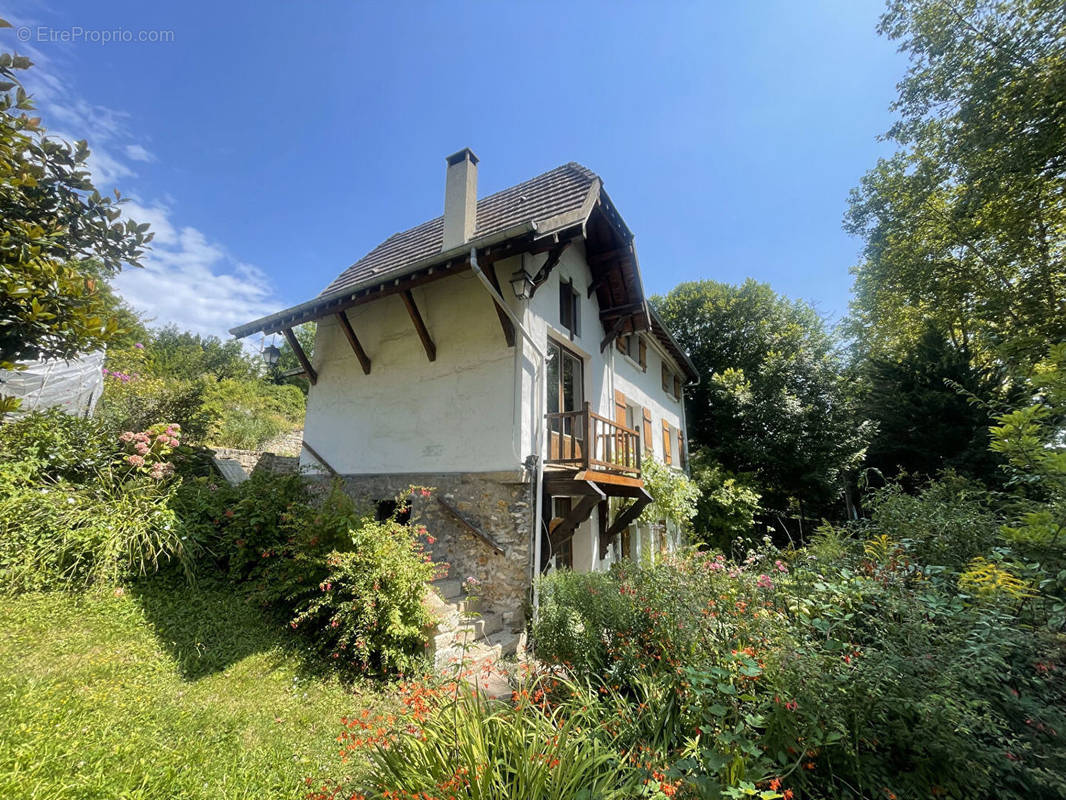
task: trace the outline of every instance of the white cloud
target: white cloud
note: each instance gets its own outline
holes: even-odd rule
[[[151,153],[143,146],[139,144],[130,144],[125,146],[125,151],[128,158],[135,161],[146,162],[150,162],[155,160],[155,156]]]
[[[234,257],[223,244],[211,240],[197,228],[180,225],[180,213],[160,200],[147,200],[136,194],[122,206],[124,215],[138,222],[148,222],[155,236],[140,268],[127,268],[114,280],[115,288],[130,305],[154,320],[153,325],[173,324],[194,332],[228,338],[228,328],[274,311],[282,304],[275,297],[271,281],[261,270]],[[138,177],[131,162],[154,162],[155,156],[133,138],[130,114],[95,104],[75,95],[66,76],[75,66],[63,65],[32,46],[22,48],[36,64],[23,77],[49,135],[72,141],[86,138],[91,152],[88,165],[98,189],[106,193],[122,178],[122,191],[129,193],[138,188],[133,179]]]

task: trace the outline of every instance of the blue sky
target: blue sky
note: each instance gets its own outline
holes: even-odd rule
[[[98,182],[131,196],[130,216],[154,223],[158,239],[147,269],[121,276],[118,286],[136,307],[164,321],[210,334],[316,295],[333,277],[386,236],[442,213],[445,155],[469,145],[480,157],[479,193],[483,196],[573,159],[596,171],[635,234],[647,291],[662,294],[681,281],[708,278],[737,283],[751,276],[836,318],[845,313],[859,243],[840,230],[848,192],[889,146],[876,140],[892,121],[888,108],[906,63],[893,44],[876,36],[879,1],[727,3],[365,2],[189,2],[183,4],[43,2],[4,8],[0,16],[25,29],[0,31],[5,51],[15,47],[39,62],[30,79],[46,125],[56,134],[90,139]],[[169,42],[105,42],[101,31],[165,31]]]

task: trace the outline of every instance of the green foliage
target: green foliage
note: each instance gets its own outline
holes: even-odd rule
[[[863,409],[877,429],[868,449],[865,464],[894,479],[904,473],[910,486],[934,477],[944,469],[950,469],[992,485],[1001,484],[999,467],[1002,461],[989,450],[989,428],[993,417],[992,405],[1007,402],[1019,391],[1007,389],[1008,383],[998,371],[974,366],[971,352],[953,344],[949,337],[930,327],[898,356],[873,356],[863,366],[866,386]]]
[[[235,339],[224,341],[214,336],[203,336],[186,331],[180,331],[176,326],[170,325],[152,332],[150,340],[143,342],[147,356],[147,372],[152,375],[182,380],[195,380],[205,376],[212,376],[220,381],[227,380],[237,381],[251,380],[259,376],[260,366],[256,360],[245,353],[241,342]]]
[[[105,390],[97,411],[97,417],[103,428],[115,437],[125,431],[142,431],[163,419],[180,425],[185,441],[191,444],[204,443],[215,416],[205,406],[205,384],[201,381],[189,381],[140,376],[126,380],[108,375],[105,379]]]
[[[0,459],[9,465],[18,462],[32,462],[34,475],[39,478],[71,480],[75,482],[85,480],[110,464],[115,456],[114,440],[109,437],[95,420],[69,415],[57,408],[27,414],[18,419],[0,426]]]
[[[97,348],[121,332],[101,284],[127,264],[137,265],[151,237],[147,225],[121,219],[118,197],[102,197],[93,186],[86,166],[89,150],[85,140],[71,144],[47,136],[38,119],[27,115],[34,107],[16,75],[32,65],[26,56],[0,55],[0,280],[0,368],[11,368],[23,360],[41,357],[70,357],[81,351]]]
[[[749,544],[754,531],[756,514],[759,509],[760,495],[750,484],[750,477],[733,474],[709,458],[703,449],[693,452],[690,461],[690,472],[700,494],[696,507],[696,515],[693,522],[695,536],[704,544],[727,551],[731,550],[734,542],[745,542]]]
[[[654,500],[645,508],[641,515],[642,519],[655,521],[666,520],[674,522],[685,531],[691,528],[692,519],[696,513],[700,490],[692,479],[683,472],[666,466],[657,460],[649,451],[641,461],[641,475],[646,490]]]
[[[173,491],[172,485],[149,478],[127,480],[106,468],[89,484],[74,484],[64,481],[48,483],[18,480],[7,482],[0,492],[0,587],[10,592],[63,588],[82,588],[95,584],[111,584],[128,577],[156,572],[164,564],[175,563],[191,571],[192,557],[169,502]]]
[[[305,399],[303,394],[297,386],[271,384],[261,381],[225,379],[205,385],[204,410],[215,419],[208,438],[213,445],[243,449],[257,449],[270,439],[281,433],[300,427],[303,423]]]
[[[1002,357],[1027,362],[1050,342],[1066,339],[1066,249],[1066,208],[1061,201],[1065,174],[1061,142],[1066,139],[1066,47],[1066,10],[1058,0],[975,0],[953,5],[934,0],[891,0],[879,29],[911,56],[911,66],[899,85],[898,120],[889,133],[902,149],[894,156],[880,161],[853,193],[846,227],[865,240],[863,259],[856,269],[853,322],[864,351],[893,354],[917,342],[930,321],[951,336],[954,345],[984,364]]]
[[[524,681],[510,703],[487,700],[457,678],[437,684],[418,682],[400,688],[404,706],[398,718],[383,714],[350,719],[340,738],[345,756],[366,756],[370,765],[365,778],[327,783],[308,797],[317,800],[351,796],[385,800],[398,797],[505,798],[512,800],[566,800],[577,797],[617,800],[639,797],[663,798],[656,785],[648,785],[648,772],[630,761],[617,733],[603,732],[596,695],[590,689],[547,676]],[[547,692],[565,696],[557,705],[546,702]]]
[[[785,509],[792,497],[824,509],[840,495],[843,474],[858,466],[869,432],[856,416],[853,382],[845,375],[839,351],[823,320],[808,304],[778,296],[769,286],[749,280],[739,287],[708,281],[680,284],[654,304],[702,375],[701,383],[689,391],[686,412],[692,444],[706,449],[709,458],[734,474],[751,474],[758,492],[770,508]]]

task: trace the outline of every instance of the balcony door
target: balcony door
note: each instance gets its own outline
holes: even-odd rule
[[[547,349],[547,400],[549,439],[549,458],[554,461],[581,461],[584,453],[585,430],[583,380],[583,361],[579,356],[553,340],[549,339]]]

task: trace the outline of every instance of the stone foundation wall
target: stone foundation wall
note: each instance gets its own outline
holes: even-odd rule
[[[482,612],[502,614],[505,624],[517,630],[523,625],[530,583],[531,527],[530,484],[520,480],[517,473],[452,473],[444,474],[365,475],[344,476],[345,489],[357,501],[372,503],[391,499],[411,485],[423,486],[434,489],[428,498],[416,493],[412,505],[412,521],[425,525],[434,542],[426,545],[435,562],[449,564],[448,577],[461,581],[472,575],[481,582],[479,607]],[[495,541],[504,550],[502,554],[473,533],[439,502],[438,497],[460,512],[465,519]]]

